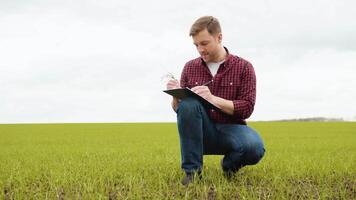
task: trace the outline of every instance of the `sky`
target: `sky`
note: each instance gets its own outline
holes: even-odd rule
[[[233,54],[244,58],[253,64],[257,78],[257,98],[254,112],[248,120],[252,121],[318,117],[342,118],[356,121],[356,74],[356,1],[346,0],[285,1],[279,0],[223,1],[173,1],[155,0],[151,1],[83,0],[70,1],[66,0],[55,1],[39,0],[0,0],[0,123],[59,123],[92,122],[175,122],[176,116],[170,107],[171,97],[164,93],[165,85],[160,78],[170,72],[178,78],[186,62],[199,56],[189,35],[190,26],[199,17],[209,15],[217,17],[221,23],[223,35],[223,44]]]

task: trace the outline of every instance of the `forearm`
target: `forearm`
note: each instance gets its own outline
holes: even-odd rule
[[[222,111],[230,115],[233,115],[234,113],[234,106],[233,101],[224,99],[216,96],[213,96],[212,101],[213,104],[220,108],[221,108]]]

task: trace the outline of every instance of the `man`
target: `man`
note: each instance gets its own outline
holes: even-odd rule
[[[203,162],[203,155],[225,155],[221,162],[224,174],[227,178],[231,178],[241,167],[258,163],[263,156],[265,151],[263,143],[258,134],[251,128],[246,125],[245,119],[249,117],[252,113],[254,108],[256,93],[256,80],[253,66],[247,61],[237,56],[230,54],[227,48],[222,45],[222,34],[220,25],[217,19],[211,16],[204,16],[195,21],[190,30],[190,35],[200,55],[200,57],[187,62],[184,67],[181,77],[180,83],[176,80],[170,80],[167,84],[167,89],[183,87],[189,87],[193,91],[218,107],[221,108],[222,112],[206,108],[197,100],[193,98],[177,99],[173,97],[172,106],[177,114],[177,120],[181,149],[182,168],[186,174],[182,181],[182,185],[187,185],[193,181],[196,177],[201,177],[201,173]]]

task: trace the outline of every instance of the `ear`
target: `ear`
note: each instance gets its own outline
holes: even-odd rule
[[[222,33],[218,33],[218,37],[216,38],[218,38],[218,42],[221,43],[222,41]]]

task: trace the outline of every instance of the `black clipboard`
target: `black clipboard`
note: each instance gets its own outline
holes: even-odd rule
[[[179,99],[183,99],[188,97],[192,97],[195,98],[201,102],[205,108],[212,109],[222,112],[222,110],[216,106],[199,95],[193,92],[191,89],[187,88],[178,88],[174,89],[166,90],[162,91],[170,95]]]

